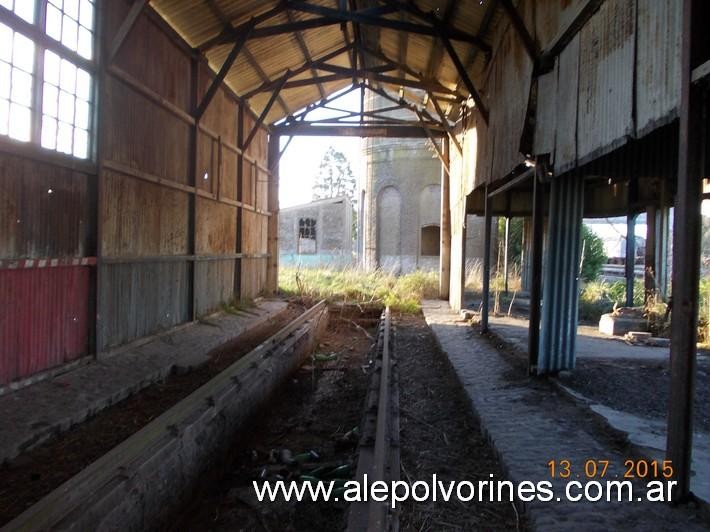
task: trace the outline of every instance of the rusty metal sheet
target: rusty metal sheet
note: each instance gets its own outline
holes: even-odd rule
[[[101,332],[102,345],[98,346],[100,351],[129,342],[133,340],[165,330],[193,319],[189,313],[190,305],[190,287],[192,266],[187,262],[157,262],[122,264],[105,264],[101,268],[100,300],[101,304],[99,325]]]
[[[554,69],[549,73],[538,77],[537,82],[537,105],[534,138],[534,154],[554,154],[557,119],[558,96],[557,91],[558,80],[557,63]]]
[[[637,114],[636,135],[640,137],[654,129],[676,118],[680,97],[680,46],[681,24],[681,2],[674,0],[638,0],[638,15],[636,99],[636,110]]]
[[[554,164],[556,173],[561,173],[575,166],[577,158],[577,128],[579,69],[579,56],[580,38],[578,34],[562,52],[559,57],[557,67],[558,74],[556,120],[555,157]]]
[[[635,66],[636,3],[625,0],[607,0],[580,33],[579,88],[578,131],[577,139],[578,164],[582,164],[614,149],[626,142],[635,132],[633,117],[633,101]]]
[[[90,177],[85,174],[22,157],[0,154],[0,258],[49,258],[80,257],[86,254],[92,234],[87,197]]]
[[[5,385],[15,380],[24,378],[36,373],[74,360],[88,353],[90,266],[62,266],[56,267],[9,269],[0,270],[0,299],[3,303],[0,315],[0,385]]]
[[[195,287],[196,309],[197,316],[202,316],[220,310],[222,304],[231,301],[235,294],[234,279],[235,259],[228,260],[218,260],[200,261],[196,263],[196,283]]]

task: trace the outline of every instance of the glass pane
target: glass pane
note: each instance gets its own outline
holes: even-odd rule
[[[14,68],[12,70],[12,83],[11,100],[24,106],[29,107],[31,106],[32,96],[32,76],[21,70]]]
[[[76,52],[77,46],[77,41],[78,23],[69,17],[65,15],[63,18],[62,31],[62,37],[61,42],[66,46],[72,50]]]
[[[56,150],[64,153],[71,154],[72,152],[72,147],[73,129],[70,125],[59,122],[58,124],[57,147],[56,145]]]
[[[92,33],[88,30],[82,27],[79,27],[78,43],[78,47],[77,52],[83,57],[87,59],[92,59]]]
[[[3,24],[0,24],[0,59],[10,63],[12,57],[12,53],[13,31],[7,26]]]
[[[34,64],[34,44],[32,40],[19,33],[15,33],[14,37],[13,56],[13,65],[26,71],[27,72],[32,73]]]
[[[75,94],[80,98],[87,101],[91,101],[91,77],[89,73],[81,69],[77,69],[77,74],[76,89]]]
[[[76,67],[70,62],[62,58],[61,63],[60,76],[60,80],[59,87],[71,93],[74,94],[75,90],[76,82]]]
[[[43,101],[42,112],[53,117],[57,118],[58,102],[58,89],[52,85],[44,82],[43,91]]]
[[[0,98],[9,99],[10,95],[11,79],[11,68],[9,64],[0,61]]]
[[[34,23],[35,0],[19,0],[15,2],[14,12],[20,17],[30,23]]]
[[[73,153],[76,157],[83,158],[87,158],[88,154],[88,132],[79,128],[74,129],[74,146]]]
[[[79,20],[81,25],[91,30],[93,29],[94,10],[93,5],[89,0],[81,0],[80,16]]]
[[[59,85],[60,71],[60,57],[50,51],[45,51],[44,64],[44,80],[57,86]]]
[[[13,0],[0,0],[0,5],[10,10],[12,10],[13,4]]]
[[[58,118],[62,121],[67,123],[72,124],[74,119],[74,108],[75,100],[74,96],[64,91],[60,91],[59,98]]]
[[[14,103],[10,103],[9,137],[22,141],[30,141],[31,114],[29,108],[24,107]]]
[[[60,41],[61,39],[61,26],[62,16],[60,11],[56,8],[51,5],[47,5],[46,20],[46,33],[55,40]]]
[[[8,135],[9,108],[9,101],[0,98],[0,135]]]
[[[63,9],[64,13],[69,16],[75,20],[79,20],[79,0],[64,0]]]
[[[56,6],[60,9],[62,9],[63,5],[63,0],[49,0],[50,5],[51,4],[53,4]]]
[[[88,129],[89,125],[89,104],[81,100],[76,100],[75,105],[75,117],[74,124],[79,127],[86,129]]]
[[[42,125],[41,139],[41,143],[42,147],[52,149],[56,149],[57,124],[56,120],[52,118],[47,116],[43,116]]]

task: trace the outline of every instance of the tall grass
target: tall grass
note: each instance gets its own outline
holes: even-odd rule
[[[281,267],[279,274],[279,289],[286,295],[315,299],[326,299],[332,302],[376,303],[389,306],[394,310],[405,312],[417,312],[421,307],[421,300],[425,298],[433,298],[438,296],[439,279],[437,272],[416,271],[408,274],[397,276],[392,273],[380,270],[370,272],[355,268],[337,270],[322,268],[302,269],[295,267]]]

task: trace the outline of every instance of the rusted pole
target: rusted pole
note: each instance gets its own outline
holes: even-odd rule
[[[451,253],[451,230],[450,207],[450,180],[449,175],[450,153],[450,145],[448,137],[442,138],[442,152],[443,156],[441,178],[441,206],[440,231],[441,235],[440,258],[440,267],[439,294],[441,299],[448,300],[450,291]]]
[[[488,193],[488,184],[485,188],[484,235],[484,251],[482,289],[481,326],[481,331],[484,333],[488,331],[489,321],[490,276],[491,262],[491,241],[492,219],[492,199]]]
[[[266,288],[270,294],[275,294],[278,290],[278,277],[279,255],[278,235],[279,221],[279,169],[280,137],[277,135],[270,134],[268,144],[268,160],[270,171],[268,187],[268,206],[270,214],[267,230],[267,250],[268,254]]]
[[[644,301],[645,305],[649,305],[653,303],[656,292],[655,258],[656,254],[656,207],[653,205],[647,207],[646,212],[646,239],[644,259]]]
[[[530,374],[535,374],[538,361],[541,311],[542,277],[542,268],[544,213],[544,187],[540,180],[541,176],[541,166],[538,162],[536,169],[536,174],[533,181],[533,207],[532,218],[530,266],[530,301],[528,343],[528,369]]]
[[[625,249],[625,267],[626,289],[626,307],[633,307],[634,303],[634,290],[635,268],[636,245],[635,244],[635,226],[636,216],[635,214],[627,215],[626,251]]]
[[[691,84],[692,12],[700,7],[700,0],[684,0],[682,10],[681,81],[679,124],[678,180],[674,215],[672,288],[673,294],[670,359],[670,392],[667,437],[667,459],[671,461],[674,469],[674,478],[678,483],[673,492],[673,501],[677,503],[688,499],[690,491],[693,403],[695,392],[696,354],[700,250],[702,121],[702,92]]]

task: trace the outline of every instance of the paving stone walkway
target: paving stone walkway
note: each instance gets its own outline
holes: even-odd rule
[[[508,479],[514,482],[551,480],[547,463],[551,460],[569,460],[572,465],[572,479],[584,482],[584,465],[587,460],[610,460],[607,476],[600,481],[605,485],[607,480],[623,480],[624,462],[629,457],[624,443],[587,409],[575,402],[544,380],[525,376],[508,364],[494,347],[467,325],[442,301],[424,301],[423,308],[425,317],[450,361],[471,401],[472,407],[500,458]],[[673,508],[663,503],[636,502],[590,503],[564,501],[564,480],[552,480],[555,497],[551,502],[534,501],[524,504],[523,510],[532,529],[543,531],[596,530],[673,531],[708,530],[708,523],[689,507]],[[635,483],[634,498],[645,495],[644,483]]]
[[[256,306],[238,314],[220,314],[160,336],[146,343],[97,360],[57,376],[0,396],[0,465],[45,440],[53,434],[63,431],[166,376],[175,370],[186,371],[207,361],[210,352],[228,343],[247,330],[264,323],[286,309],[286,302],[265,300]]]

